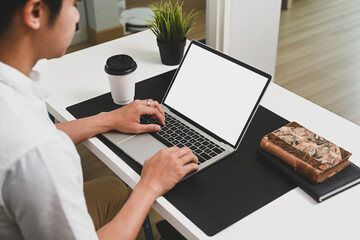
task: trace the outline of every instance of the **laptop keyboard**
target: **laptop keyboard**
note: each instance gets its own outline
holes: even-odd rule
[[[180,148],[185,147],[189,147],[198,158],[199,160],[199,165],[225,151],[224,149],[199,133],[188,126],[187,126],[170,115],[165,112],[166,125],[162,127],[161,131],[148,133],[169,147],[174,145]],[[152,119],[152,117],[147,115],[143,115],[140,120],[142,124],[160,124],[157,119]]]

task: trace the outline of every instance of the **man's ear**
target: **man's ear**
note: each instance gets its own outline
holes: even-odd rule
[[[34,30],[36,30],[40,28],[41,24],[41,18],[44,13],[44,7],[43,9],[44,4],[43,4],[42,0],[28,0],[24,6],[22,13],[23,19],[25,24],[30,28]]]

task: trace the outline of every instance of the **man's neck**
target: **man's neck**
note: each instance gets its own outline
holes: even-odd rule
[[[31,43],[31,39],[25,36],[21,37],[14,35],[15,36],[8,37],[4,40],[0,40],[0,61],[18,70],[24,74],[24,75],[29,76],[30,72],[37,61],[35,50]]]

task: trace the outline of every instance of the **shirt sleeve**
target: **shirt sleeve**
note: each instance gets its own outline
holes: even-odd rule
[[[79,156],[73,152],[76,151],[59,140],[56,139],[41,146],[31,150],[14,163],[11,167],[4,181],[3,190],[4,201],[7,212],[18,226],[22,234],[25,239],[87,239],[98,239],[92,220],[88,212],[83,191],[83,183]]]

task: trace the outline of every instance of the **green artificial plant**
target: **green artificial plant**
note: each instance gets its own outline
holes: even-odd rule
[[[149,19],[145,20],[148,26],[156,36],[159,41],[166,43],[177,43],[181,42],[185,40],[188,33],[194,25],[195,21],[197,17],[197,13],[194,13],[194,8],[189,14],[183,13],[182,9],[183,3],[179,4],[179,0],[173,5],[170,0],[163,3],[161,0],[160,4],[157,3],[149,5],[149,7],[152,11],[154,15]]]

